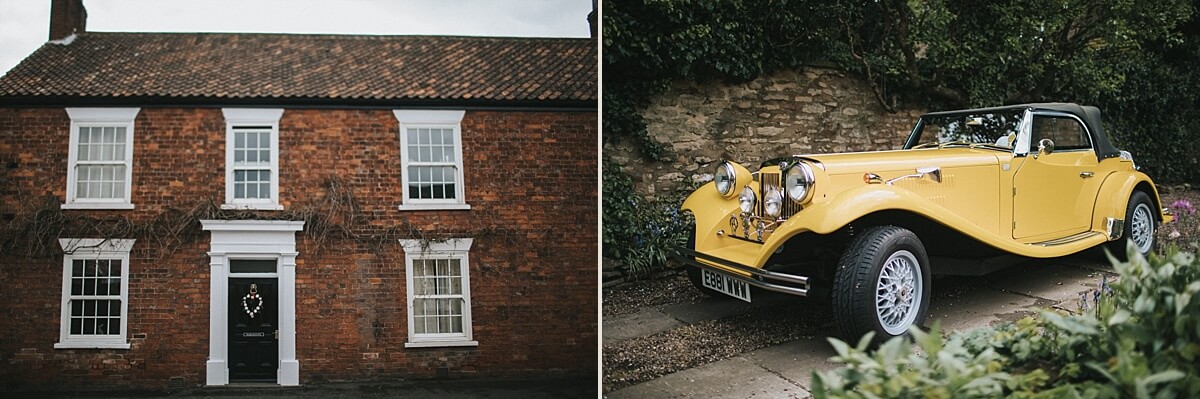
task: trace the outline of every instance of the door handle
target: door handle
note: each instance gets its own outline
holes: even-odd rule
[[[279,330],[277,329],[275,330],[274,331],[274,339],[277,340],[279,339]]]
[[[1086,171],[1080,173],[1080,177],[1086,179],[1091,178],[1094,176],[1094,172]]]

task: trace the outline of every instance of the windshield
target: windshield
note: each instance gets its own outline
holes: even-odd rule
[[[907,144],[906,148],[944,147],[954,145],[992,148],[1004,150],[1012,150],[1021,122],[1025,114],[1023,108],[982,113],[968,113],[945,115],[927,115],[922,117]]]

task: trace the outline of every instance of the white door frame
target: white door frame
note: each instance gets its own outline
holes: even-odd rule
[[[304,221],[222,220],[201,220],[203,230],[211,231],[210,266],[210,313],[209,354],[206,364],[206,385],[227,385],[229,381],[228,360],[228,309],[229,259],[264,258],[276,258],[279,289],[278,309],[280,334],[279,339],[279,368],[277,372],[278,385],[299,385],[299,363],[296,358],[295,287],[295,260],[298,254],[295,248],[295,233],[303,229]]]

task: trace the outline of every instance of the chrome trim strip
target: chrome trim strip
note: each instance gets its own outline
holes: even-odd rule
[[[1124,221],[1123,219],[1117,219],[1109,217],[1106,217],[1106,225],[1108,240],[1112,241],[1120,239],[1123,235]]]
[[[775,272],[740,264],[685,248],[680,248],[678,259],[689,265],[698,267],[722,274],[756,287],[771,291],[800,296],[806,296],[809,290],[808,277]],[[697,259],[718,264],[724,267],[748,273],[760,279],[748,277],[738,274],[734,274],[727,271],[699,261]],[[798,284],[803,284],[806,288],[800,288],[768,282],[762,280],[773,280]]]
[[[1086,231],[1081,233],[1075,234],[1067,237],[1030,244],[1030,245],[1047,246],[1053,246],[1062,245],[1079,241],[1101,234],[1101,233],[1093,231]]]

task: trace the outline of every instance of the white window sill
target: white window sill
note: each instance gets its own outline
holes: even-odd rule
[[[221,209],[226,210],[282,210],[284,209],[283,205],[266,203],[256,204],[252,203],[230,204],[221,204]]]
[[[427,341],[405,342],[404,347],[407,348],[420,348],[443,347],[478,347],[478,341],[463,341]]]
[[[470,210],[471,206],[468,204],[402,204],[397,208],[402,211],[412,211],[435,210]]]
[[[53,344],[55,349],[130,349],[130,343],[109,343],[87,342],[69,342],[62,342]]]
[[[66,203],[61,205],[60,209],[98,209],[121,210],[130,210],[135,208],[135,205],[131,203],[115,203],[117,202],[103,203],[75,202],[73,203]]]

